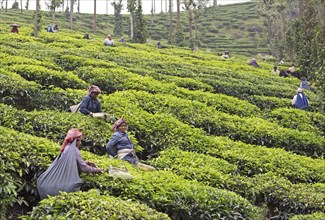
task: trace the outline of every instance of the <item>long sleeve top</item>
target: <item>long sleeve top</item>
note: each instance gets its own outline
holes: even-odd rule
[[[84,97],[81,103],[79,111],[83,114],[88,115],[90,114],[90,112],[94,113],[98,113],[102,112],[100,101],[98,99],[94,100],[88,95]]]
[[[79,173],[83,172],[88,173],[92,173],[97,171],[97,168],[95,167],[93,167],[87,164],[86,163],[83,159],[82,157],[79,149],[77,149],[76,152],[76,157],[78,169]]]
[[[106,146],[107,152],[108,150],[109,155],[113,156],[117,155],[117,151],[124,149],[134,149],[134,146],[127,133],[123,133],[118,131],[114,133],[112,137],[109,141]]]
[[[297,108],[301,108],[308,107],[309,103],[309,101],[307,97],[306,97],[304,93],[300,93],[296,95],[295,95],[292,100],[292,105]]]

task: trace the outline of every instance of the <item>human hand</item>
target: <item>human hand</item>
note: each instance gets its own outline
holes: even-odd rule
[[[94,163],[90,161],[86,161],[86,164],[92,167],[97,167]]]
[[[92,117],[93,117],[93,113],[91,112],[88,114]]]
[[[96,173],[102,173],[104,171],[100,168],[97,168],[95,172]]]

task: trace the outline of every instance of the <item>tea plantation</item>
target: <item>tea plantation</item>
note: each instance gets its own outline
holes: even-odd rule
[[[25,23],[20,29],[19,35],[1,32],[0,39],[0,184],[0,219],[49,219],[233,219],[325,219],[325,116],[318,96],[314,92],[306,91],[312,106],[307,112],[291,108],[291,100],[299,84],[299,80],[295,78],[281,78],[270,73],[273,64],[260,61],[260,69],[247,65],[248,57],[236,56],[227,60],[213,54],[173,47],[158,49],[152,44],[118,44],[114,47],[103,47],[101,37],[94,37],[90,40],[82,39],[82,32],[63,29],[56,33],[41,32],[39,38],[32,37],[32,24]],[[81,192],[60,195],[39,201],[36,185],[36,178],[46,170],[57,155],[66,133],[72,127],[82,128],[85,136],[82,153],[84,159],[93,161],[105,170],[111,165],[118,167],[126,166],[134,178],[130,180],[113,179],[106,172],[94,175],[82,175],[85,184]],[[129,134],[136,145],[138,157],[144,162],[156,167],[158,171],[148,172],[142,171],[123,161],[109,158],[104,148],[111,135],[112,124],[76,113],[68,112],[69,106],[76,104],[86,95],[86,88],[92,84],[98,85],[104,91],[99,96],[104,111],[119,118],[123,116],[129,123]],[[7,24],[0,24],[0,30],[8,29]]]

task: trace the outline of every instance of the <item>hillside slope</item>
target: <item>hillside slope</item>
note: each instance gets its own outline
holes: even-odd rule
[[[222,54],[225,50],[229,50],[233,54],[239,54],[252,56],[259,53],[264,54],[268,54],[268,47],[263,28],[263,21],[256,11],[256,3],[252,2],[245,3],[219,6],[215,8],[208,8],[198,14],[200,15],[194,21],[193,26],[195,35],[198,36],[198,42],[197,49],[210,51],[215,53]],[[89,14],[82,14],[74,13],[74,30],[78,30],[81,34],[90,33],[91,37],[95,35],[104,39],[107,34],[113,34],[114,26],[114,15],[97,15],[97,30],[96,34],[92,33],[93,27],[93,15]],[[169,23],[170,15],[165,13],[153,15],[145,15],[149,37],[148,42],[155,42],[160,41],[166,46],[169,34]],[[15,23],[22,24],[22,23],[33,24],[32,17],[33,11],[28,11],[24,10],[22,15],[20,10],[9,9],[7,13],[2,9],[1,16],[1,20],[7,24]],[[60,28],[68,29],[69,23],[69,17],[62,12],[57,12],[55,19]],[[186,39],[185,46],[189,47],[188,18],[186,11],[181,13],[182,28]],[[48,25],[52,23],[52,15],[48,12],[43,12],[42,19],[42,29],[44,30]],[[129,31],[129,15],[123,15],[123,35],[127,38]],[[175,30],[176,20],[176,13],[173,13],[173,27]],[[2,33],[7,33],[9,28],[0,29]],[[112,36],[117,40],[121,36]]]
[[[319,96],[306,90],[311,106],[308,112],[291,108],[291,98],[295,93],[300,80],[293,78],[281,78],[270,73],[273,65],[259,60],[260,69],[246,64],[249,58],[240,56],[226,60],[213,54],[173,47],[156,49],[154,45],[126,44],[117,43],[115,47],[103,47],[101,37],[94,36],[91,40],[82,39],[82,32],[64,30],[56,33],[41,32],[39,39],[31,36],[32,25],[24,23],[19,34],[1,33],[0,38],[0,140],[1,188],[0,218],[17,218],[16,210],[22,209],[24,200],[29,206],[23,209],[29,212],[23,219],[36,219],[40,217],[83,219],[104,219],[110,216],[118,218],[142,219],[146,216],[150,219],[271,219],[308,218],[322,218],[325,214],[324,204],[325,192],[325,137],[325,115],[317,111]],[[128,181],[110,178],[107,172],[99,175],[82,175],[85,182],[82,192],[66,194],[39,201],[36,185],[36,179],[59,153],[59,148],[66,133],[72,127],[81,128],[85,135],[82,154],[85,159],[93,161],[105,170],[111,165],[119,167],[126,166],[134,178]],[[143,161],[156,167],[158,171],[144,172],[125,162],[108,158],[104,147],[111,134],[112,123],[98,120],[82,115],[68,112],[69,106],[78,103],[86,94],[86,88],[93,83],[97,85],[104,91],[100,95],[103,111],[118,117],[124,117],[128,122],[130,136],[136,147],[138,157]],[[8,21],[0,25],[1,30],[6,30]]]

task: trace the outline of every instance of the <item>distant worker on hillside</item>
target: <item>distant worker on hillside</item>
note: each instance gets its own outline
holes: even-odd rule
[[[67,134],[62,145],[60,154],[53,162],[47,170],[43,173],[40,176],[37,180],[37,188],[41,199],[45,198],[49,195],[54,196],[59,195],[60,191],[67,192],[74,192],[79,191],[83,181],[80,177],[80,172],[91,173],[101,173],[102,169],[98,168],[95,164],[89,161],[84,161],[80,153],[80,147],[83,136],[82,132],[78,129],[70,129]]]
[[[299,87],[303,89],[310,90],[311,90],[311,89],[306,78],[304,77],[302,77],[301,80]]]
[[[297,77],[299,77],[299,73],[297,72],[294,64],[292,64],[292,66],[288,68],[288,71],[287,71],[291,76],[299,78]]]
[[[114,42],[111,35],[106,35],[108,36],[104,39],[103,44],[106,46],[114,46]]]
[[[47,32],[52,32],[53,34],[54,31],[52,25],[48,25],[47,30]]]
[[[123,36],[122,36],[119,41],[120,42],[124,44],[125,45],[126,45],[126,41]]]
[[[157,49],[161,49],[162,47],[161,42],[158,42],[157,45]]]
[[[286,77],[284,78],[288,77],[289,77],[289,76],[284,69],[281,69],[279,75],[281,77]]]
[[[223,55],[221,56],[226,59],[230,58],[230,54],[229,51],[225,51]]]
[[[90,39],[89,34],[87,32],[85,35],[84,33],[83,39]]]
[[[309,102],[308,98],[306,97],[305,93],[304,93],[302,88],[298,88],[297,90],[297,94],[293,97],[292,101],[292,105],[296,108],[300,109],[304,109],[308,108]]]
[[[273,71],[272,69],[271,73],[278,76],[280,73],[277,66],[274,66]]]
[[[17,33],[18,34],[19,33],[18,28],[21,27],[17,24],[13,24],[9,26],[12,27],[11,32],[12,33]]]
[[[254,57],[249,63],[249,65],[251,65],[255,67],[259,67],[259,65],[258,65],[256,60]]]
[[[88,89],[87,91],[88,93],[78,105],[75,105],[79,108],[74,112],[79,112],[85,115],[90,115],[91,117],[105,119],[106,121],[110,121],[114,122],[116,120],[114,116],[110,117],[108,114],[104,113],[102,113],[101,104],[99,100],[97,98],[101,91],[96,85],[91,85]]]
[[[124,160],[134,165],[143,170],[155,170],[155,168],[151,166],[141,163],[135,153],[134,145],[128,135],[127,130],[127,123],[125,119],[121,118],[115,122],[113,127],[112,128],[113,134],[106,146],[107,151],[109,154],[110,158],[114,158],[116,155],[119,160]]]
[[[59,24],[55,23],[51,26],[53,26],[53,31],[55,32],[59,31],[58,25]]]

